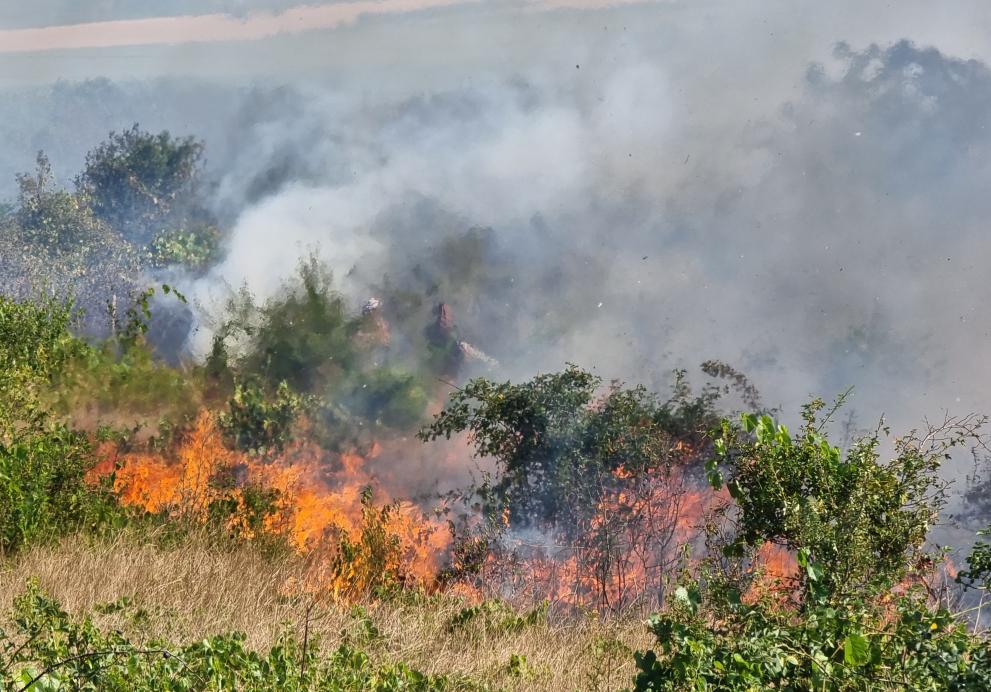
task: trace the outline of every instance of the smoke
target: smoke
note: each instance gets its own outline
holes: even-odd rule
[[[224,208],[241,208],[224,261],[192,291],[206,304],[217,287],[245,285],[261,298],[271,295],[304,255],[314,250],[327,262],[356,304],[372,295],[383,276],[413,286],[425,270],[434,286],[462,269],[450,246],[471,227],[487,228],[473,277],[446,299],[473,340],[519,378],[573,360],[607,374],[657,385],[670,367],[721,357],[749,373],[772,401],[793,409],[811,393],[831,396],[854,384],[856,408],[872,417],[886,411],[908,425],[941,408],[981,409],[988,369],[980,355],[987,332],[983,270],[986,167],[991,79],[987,66],[902,42],[859,50],[840,45],[828,65],[796,65],[797,95],[711,139],[712,119],[691,116],[702,104],[686,96],[663,67],[631,55],[589,81],[580,74],[534,75],[372,105],[329,92],[276,92],[269,110],[252,101],[244,148],[220,181],[218,199]]]
[[[531,13],[515,2],[411,17],[367,19],[334,32],[254,44],[143,51],[132,76],[177,72],[200,77],[21,90],[2,107],[17,117],[0,119],[13,160],[29,163],[35,149],[54,144],[53,161],[70,172],[106,131],[133,123],[206,138],[216,211],[232,228],[224,259],[208,276],[179,285],[209,313],[243,283],[261,299],[274,295],[301,258],[314,251],[327,262],[355,307],[398,286],[423,297],[415,319],[427,320],[432,302],[449,302],[465,338],[501,363],[497,376],[519,378],[573,361],[609,376],[662,388],[670,369],[717,357],[750,374],[769,402],[791,413],[812,394],[832,396],[855,384],[853,405],[866,425],[884,411],[897,429],[916,425],[924,415],[985,409],[991,367],[983,356],[989,335],[986,232],[991,78],[982,41],[988,10],[962,1],[954,21],[909,2],[896,12],[862,7],[855,13],[773,3],[757,9],[706,2]],[[111,51],[65,65],[69,75],[122,74],[119,53]],[[192,351],[202,353],[211,335],[205,325],[189,337]],[[136,17],[122,10],[92,19]]]

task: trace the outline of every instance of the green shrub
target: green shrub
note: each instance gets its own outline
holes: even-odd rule
[[[249,691],[294,690],[377,691],[381,692],[479,689],[471,681],[424,674],[402,663],[377,665],[364,652],[345,644],[325,655],[314,637],[308,637],[303,644],[289,632],[266,653],[247,649],[244,634],[236,633],[210,637],[200,641],[181,645],[161,641],[133,642],[118,632],[102,632],[88,618],[76,621],[33,584],[17,598],[13,618],[15,629],[10,633],[0,631],[0,689],[37,691],[62,689],[148,692],[202,690],[240,690]]]
[[[524,613],[519,613],[501,600],[488,599],[476,605],[464,607],[453,616],[448,624],[448,630],[454,632],[474,629],[494,633],[518,633],[530,627],[546,622],[549,602],[545,601],[536,607]]]
[[[377,368],[366,374],[358,375],[352,398],[351,408],[355,414],[369,420],[378,421],[390,427],[401,429],[408,429],[421,421],[428,402],[427,392],[416,377],[412,374],[388,368]]]
[[[575,366],[570,366],[561,373],[541,374],[522,384],[496,383],[484,378],[474,379],[453,393],[445,409],[418,434],[424,442],[465,432],[470,434],[477,457],[491,457],[500,464],[492,486],[477,488],[491,513],[501,518],[506,509],[514,526],[536,522],[557,522],[566,532],[581,525],[581,521],[611,491],[684,461],[679,436],[693,437],[716,421],[711,399],[694,399],[679,375],[673,398],[662,401],[642,387],[625,388],[615,382],[602,394],[602,379]]]
[[[856,441],[845,455],[830,443],[823,431],[835,409],[819,417],[823,404],[819,399],[804,408],[804,428],[795,436],[768,416],[744,415],[740,426],[724,420],[715,440],[716,455],[705,463],[711,485],[721,487],[725,474],[734,503],[729,509],[730,525],[710,535],[712,553],[703,559],[699,574],[679,587],[667,609],[649,620],[658,646],[637,656],[636,690],[722,689],[851,690],[979,690],[991,686],[991,653],[987,640],[970,632],[966,623],[918,587],[899,595],[894,587],[919,582],[927,575],[921,549],[944,501],[937,468],[951,449],[977,437],[973,419],[950,421],[941,428],[897,438],[891,461],[880,460],[881,430]],[[767,543],[785,547],[796,556],[797,579],[785,585],[755,591],[753,563],[757,550]]]
[[[333,290],[331,273],[317,260],[312,258],[300,265],[298,278],[285,286],[281,294],[260,307],[254,307],[249,296],[241,297],[248,304],[240,306],[222,331],[232,335],[245,334],[245,343],[237,363],[240,373],[260,377],[268,386],[275,387],[285,380],[294,391],[306,393],[321,393],[342,383],[342,378],[356,367],[358,358],[352,339],[359,327],[360,320],[348,314],[343,297]]]
[[[71,305],[52,299],[18,302],[0,295],[0,425],[7,426],[28,421],[38,415],[39,393],[71,357],[81,351],[82,345],[69,334],[68,328],[71,322]]]
[[[228,410],[220,414],[218,422],[221,429],[230,445],[234,448],[260,455],[281,452],[292,438],[292,427],[306,405],[306,400],[291,390],[286,382],[280,382],[273,396],[267,396],[260,384],[255,379],[235,385],[234,393],[228,402]]]
[[[152,265],[162,267],[173,265],[180,265],[195,271],[204,271],[219,258],[221,249],[221,232],[215,225],[201,224],[188,228],[171,229],[161,233],[152,241],[149,252]]]
[[[14,441],[0,444],[0,553],[10,553],[30,542],[50,539],[83,529],[98,529],[123,521],[123,516],[107,487],[91,487],[84,478],[93,461],[91,447],[85,436],[56,425],[49,430],[19,434]]]

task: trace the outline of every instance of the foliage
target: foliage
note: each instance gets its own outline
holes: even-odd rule
[[[991,575],[991,545],[982,538],[991,534],[991,526],[978,532],[979,539],[974,545],[971,552],[966,558],[967,569],[961,570],[957,577],[957,581],[970,587],[988,589]]]
[[[88,618],[77,622],[33,584],[17,598],[13,620],[17,629],[10,633],[0,632],[0,689],[41,691],[56,689],[142,691],[231,690],[372,690],[383,692],[398,690],[460,690],[476,688],[470,681],[427,675],[402,664],[375,665],[365,653],[344,643],[327,655],[321,654],[319,640],[310,636],[301,642],[288,631],[267,653],[247,649],[244,635],[236,632],[178,646],[164,641],[132,642],[118,632],[102,632]]]
[[[546,621],[549,602],[545,601],[536,607],[524,613],[519,613],[501,600],[488,599],[476,605],[461,608],[451,619],[448,625],[449,631],[462,631],[470,629],[480,629],[487,632],[512,633],[518,633],[528,628]]]
[[[305,398],[313,437],[326,448],[340,448],[359,443],[362,431],[381,426],[407,431],[421,422],[430,396],[425,371],[421,371],[414,359],[391,359],[384,349],[377,349],[377,331],[383,328],[376,317],[351,313],[343,296],[333,288],[332,276],[324,264],[314,256],[300,264],[297,276],[283,286],[281,291],[260,306],[245,289],[230,299],[224,319],[218,326],[204,369],[212,389],[220,393],[233,392],[235,382],[250,382],[270,397],[285,383],[289,390]]]
[[[480,520],[458,529],[451,569],[443,577],[473,580],[517,579],[512,570],[500,577],[484,573],[488,556],[499,566],[530,559],[564,561],[571,566],[562,572],[560,584],[551,569],[545,593],[563,587],[583,605],[616,611],[642,599],[656,604],[679,558],[676,540],[682,503],[689,496],[686,469],[704,445],[703,432],[716,423],[715,405],[726,389],[717,385],[705,386],[698,394],[687,384],[685,372],[676,372],[671,396],[664,401],[641,386],[626,388],[615,382],[605,388],[601,379],[573,365],[562,372],[538,376],[523,384],[497,383],[479,377],[452,393],[445,409],[418,435],[425,441],[467,432],[476,456],[492,458],[497,466],[461,497],[470,505],[480,504]],[[514,531],[539,529],[539,538],[519,541]]]
[[[343,374],[351,371],[356,365],[357,355],[352,340],[359,327],[359,320],[349,315],[343,297],[332,289],[332,276],[315,257],[300,265],[298,279],[286,285],[281,294],[260,307],[255,306],[250,295],[244,294],[230,306],[228,319],[219,330],[220,338],[215,359],[227,358],[225,341],[242,341],[235,365],[240,372],[254,374],[268,386],[276,387],[284,380],[295,392],[316,393],[340,383]]]
[[[89,198],[83,193],[72,193],[56,187],[53,173],[46,155],[39,153],[36,173],[18,176],[19,198],[14,212],[0,219],[0,291],[12,297],[28,299],[41,290],[65,300],[72,296],[77,297],[76,305],[83,310],[83,327],[96,334],[105,326],[99,320],[99,307],[110,295],[125,294],[134,288],[141,260],[133,247],[93,213]]]
[[[116,515],[113,501],[106,489],[92,487],[85,482],[85,475],[94,462],[88,439],[84,435],[52,422],[44,405],[43,395],[65,363],[83,350],[83,346],[68,334],[72,308],[57,301],[19,302],[0,297],[0,554],[16,551],[28,542],[50,539],[69,532],[111,522]]]
[[[111,225],[125,238],[142,246],[148,244],[166,224],[168,219],[191,193],[198,172],[204,145],[191,137],[174,139],[168,132],[153,134],[143,131],[136,124],[130,129],[119,133],[112,132],[106,141],[87,154],[84,171],[76,179],[77,189],[92,200],[92,207],[97,216]]]
[[[392,368],[377,368],[365,373],[358,374],[350,400],[350,408],[355,414],[394,428],[407,429],[421,421],[428,402],[427,392],[416,376],[410,373]]]
[[[254,380],[236,384],[233,394],[228,402],[228,410],[219,415],[219,426],[232,447],[255,454],[261,455],[281,452],[292,438],[292,427],[306,405],[306,400],[291,390],[285,381],[280,382],[273,395],[268,396],[260,385]]]
[[[822,432],[838,406],[820,418],[824,403],[817,399],[804,408],[804,429],[795,437],[768,416],[743,414],[740,427],[724,419],[715,441],[715,456],[705,464],[713,487],[720,487],[726,475],[733,500],[731,540],[720,540],[725,533],[713,532],[715,552],[703,559],[700,573],[677,589],[669,607],[649,621],[658,647],[637,656],[636,690],[687,689],[815,689],[838,690],[897,689],[985,689],[991,681],[991,653],[985,640],[968,632],[967,624],[925,596],[920,550],[942,504],[942,487],[936,472],[949,450],[976,438],[974,420],[949,421],[923,435],[910,434],[894,441],[894,458],[880,461],[881,430],[855,441],[844,456]],[[796,576],[766,590],[759,588],[753,563],[759,548],[769,543],[781,545],[796,556]]]
[[[278,513],[279,492],[273,489],[249,483],[237,486],[231,474],[213,478],[212,482],[220,491],[217,497],[210,502],[207,508],[206,529],[213,534],[223,536],[234,541],[253,540],[263,545],[265,549],[280,550],[287,547],[286,536],[280,536],[269,530],[268,521]]]
[[[51,380],[62,366],[80,350],[80,344],[67,332],[72,318],[71,306],[53,299],[19,302],[0,296],[0,424],[7,425],[37,417],[38,395],[40,388]]]
[[[221,237],[220,229],[211,224],[199,224],[188,228],[179,228],[166,230],[157,235],[151,243],[149,250],[152,266],[165,267],[173,265],[181,265],[195,271],[204,271],[219,258],[221,249],[220,243]]]
[[[54,411],[67,415],[95,417],[101,421],[106,415],[127,424],[152,423],[187,420],[196,412],[199,403],[198,382],[188,374],[159,362],[147,344],[141,343],[120,351],[115,343],[110,342],[81,350],[75,357],[68,361],[55,378],[56,386],[49,397]]]
[[[113,242],[112,232],[92,211],[87,197],[56,188],[54,176],[49,160],[44,153],[39,153],[37,159],[37,172],[33,175],[23,174],[18,176],[19,194],[17,211],[14,217],[22,240],[27,244],[44,249],[48,254],[55,255]]]
[[[61,416],[95,418],[101,422],[108,416],[120,425],[139,426],[166,422],[169,418],[181,422],[191,417],[198,407],[200,385],[193,373],[169,366],[156,357],[146,337],[151,319],[150,301],[157,291],[150,287],[134,295],[133,302],[119,315],[116,304],[108,305],[111,338],[89,343],[73,337],[65,324],[62,336],[72,347],[72,352],[52,372],[49,390],[44,398],[50,411]],[[161,292],[185,303],[185,298],[169,285],[162,285]]]
[[[626,390],[615,382],[602,397],[596,395],[602,384],[601,379],[573,365],[560,373],[539,375],[524,384],[496,383],[484,378],[476,378],[452,394],[446,407],[418,436],[427,441],[468,431],[478,457],[493,457],[499,464],[498,476],[492,486],[479,489],[491,512],[501,515],[504,508],[513,524],[553,521],[569,522],[576,513],[594,506],[599,497],[587,497],[621,482],[627,477],[638,477],[660,471],[680,460],[678,441],[671,432],[705,428],[713,413],[682,393],[664,403],[641,386]]]
[[[86,474],[93,463],[91,448],[86,437],[59,426],[50,429],[19,433],[9,442],[0,444],[0,554],[16,551],[28,543],[48,540],[83,529],[102,529],[119,520],[122,516],[108,487],[91,485],[86,482]]]
[[[668,613],[654,616],[649,623],[659,645],[655,650],[637,655],[636,691],[698,689],[746,690],[767,689],[806,690],[980,690],[991,686],[991,651],[984,640],[973,635],[945,609],[933,609],[917,598],[903,598],[883,618],[866,602],[843,609],[815,605],[798,618],[791,613],[726,600],[725,594],[713,594],[714,602],[686,596]]]
[[[964,443],[969,432],[966,428],[946,430],[948,437],[930,435],[920,438],[911,434],[894,441],[895,455],[889,462],[881,462],[879,448],[882,439],[879,432],[859,439],[844,456],[821,432],[826,420],[817,420],[824,403],[817,399],[803,409],[804,428],[794,440],[786,428],[767,416],[743,415],[741,431],[725,421],[715,445],[717,459],[731,477],[727,488],[738,506],[738,536],[732,548],[774,543],[807,555],[811,570],[823,573],[816,586],[833,600],[854,594],[869,595],[887,589],[902,576],[922,545],[943,504],[943,485],[937,473],[948,449]],[[710,478],[717,487],[720,483],[719,472],[710,465]],[[806,587],[812,586],[810,579],[802,578]]]

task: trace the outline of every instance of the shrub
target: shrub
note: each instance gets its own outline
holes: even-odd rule
[[[352,403],[351,407],[355,414],[367,419],[380,422],[390,427],[401,429],[407,429],[417,424],[422,420],[428,401],[428,394],[415,376],[409,373],[387,368],[377,368],[366,374],[358,375],[352,396]]]
[[[243,383],[238,383],[228,403],[228,410],[219,416],[219,426],[231,446],[237,449],[260,455],[281,452],[292,438],[292,428],[306,404],[305,399],[292,391],[284,380],[279,384],[273,396],[267,396],[257,381],[251,380]]]
[[[133,642],[118,632],[102,632],[88,618],[77,622],[32,583],[17,599],[13,616],[15,630],[9,634],[0,630],[0,689],[21,690],[87,689],[128,692],[238,689],[248,691],[290,690],[391,691],[466,690],[478,688],[469,681],[424,674],[402,663],[376,666],[364,652],[345,644],[324,656],[315,637],[306,637],[302,643],[289,632],[266,653],[248,650],[243,633],[234,633],[209,637],[197,642],[179,645],[163,641]]]
[[[85,436],[57,425],[49,429],[18,434],[14,440],[0,445],[0,553],[9,553],[19,549],[29,542],[50,539],[82,529],[99,529],[123,519],[109,488],[93,487],[86,482],[86,473],[94,462],[91,447]]]
[[[359,327],[359,320],[349,315],[343,298],[332,289],[332,276],[314,257],[300,265],[298,280],[284,287],[282,293],[261,307],[254,306],[249,295],[242,296],[242,304],[236,306],[228,324],[224,325],[222,333],[232,335],[243,334],[246,338],[237,365],[240,372],[257,376],[269,386],[275,387],[284,380],[294,391],[306,393],[322,393],[340,383],[343,375],[355,368],[357,355],[352,340]]]
[[[880,460],[881,429],[855,442],[845,455],[829,442],[823,430],[836,408],[821,417],[823,402],[817,400],[805,407],[803,430],[795,436],[768,416],[744,414],[739,427],[725,419],[715,441],[716,456],[705,463],[711,485],[720,487],[726,475],[733,504],[729,509],[730,528],[712,534],[714,552],[704,558],[696,579],[687,578],[666,610],[649,621],[658,647],[637,656],[636,690],[725,689],[826,689],[831,690],[986,689],[991,681],[991,653],[985,640],[973,634],[942,603],[931,601],[923,587],[926,561],[919,558],[928,532],[942,505],[942,486],[936,471],[950,449],[977,437],[974,420],[951,421],[922,435],[910,434],[896,440],[891,461]],[[757,549],[769,544],[777,544],[794,554],[796,575],[767,590],[755,590]]]

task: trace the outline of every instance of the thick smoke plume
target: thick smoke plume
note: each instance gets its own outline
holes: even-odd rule
[[[225,258],[193,291],[205,303],[218,286],[246,286],[264,299],[311,250],[324,257],[356,304],[374,294],[383,277],[423,292],[443,285],[464,329],[517,378],[568,360],[599,368],[608,375],[657,382],[669,368],[713,356],[732,362],[755,378],[773,402],[792,407],[813,392],[831,395],[854,383],[857,410],[874,416],[884,411],[906,421],[943,408],[978,409],[989,372],[979,356],[987,333],[982,275],[985,166],[991,79],[987,66],[905,43],[857,50],[839,45],[834,64],[795,66],[801,94],[717,140],[708,140],[665,71],[645,62],[620,65],[601,81],[525,78],[379,104],[358,104],[331,92],[253,94],[245,146],[220,180],[217,198],[223,209],[240,209]]]

